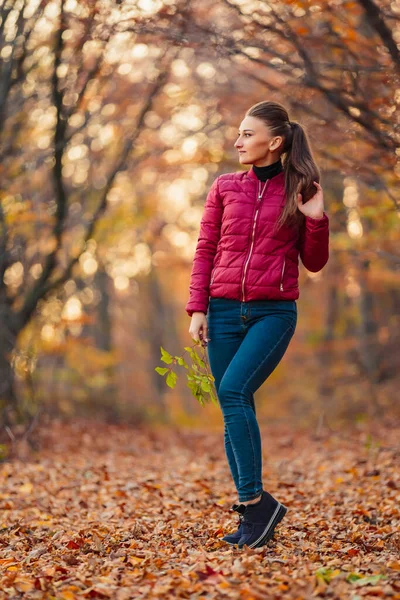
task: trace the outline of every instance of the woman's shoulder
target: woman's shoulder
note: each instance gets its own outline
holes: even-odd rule
[[[223,173],[218,176],[219,181],[226,181],[234,179],[235,180],[240,180],[246,177],[248,177],[248,170],[242,170],[240,171],[224,173]]]
[[[218,188],[221,190],[228,188],[232,185],[240,184],[248,179],[248,170],[240,170],[242,171],[230,172],[221,174],[216,178],[218,182]]]

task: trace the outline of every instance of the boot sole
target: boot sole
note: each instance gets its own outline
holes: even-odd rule
[[[282,520],[286,514],[288,509],[283,504],[279,503],[275,511],[263,532],[259,538],[250,544],[242,544],[244,545],[248,545],[249,548],[254,548],[260,546],[262,546],[266,543],[273,537],[275,528]]]
[[[222,537],[221,540],[230,545],[233,545],[231,546],[237,545],[239,540],[238,540],[235,542],[230,541],[226,540],[225,541]]]

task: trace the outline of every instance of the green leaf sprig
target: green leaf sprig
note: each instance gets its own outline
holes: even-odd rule
[[[169,353],[161,346],[161,361],[169,365],[173,365],[177,364],[185,368],[187,372],[187,385],[190,389],[193,395],[203,407],[206,402],[211,401],[218,406],[218,402],[214,384],[215,379],[211,373],[209,366],[205,348],[201,345],[201,341],[197,340],[192,347],[188,346],[184,347],[184,351],[188,354],[192,362],[190,366],[182,356],[174,356]],[[166,383],[169,387],[174,388],[177,381],[177,375],[172,367],[156,367],[154,370],[162,376],[166,376]],[[199,348],[204,352],[200,357],[195,348]]]

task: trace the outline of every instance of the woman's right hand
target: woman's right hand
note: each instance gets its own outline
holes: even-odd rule
[[[209,340],[207,336],[208,334],[208,323],[207,318],[205,313],[201,312],[193,312],[190,325],[189,332],[191,336],[195,341],[199,341],[201,338],[202,346],[205,347]]]

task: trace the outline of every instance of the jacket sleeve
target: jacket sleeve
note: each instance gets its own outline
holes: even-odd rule
[[[214,181],[208,193],[200,226],[200,230],[194,257],[189,288],[189,299],[186,305],[185,309],[188,315],[192,316],[193,312],[202,312],[207,313],[209,298],[209,289],[211,272],[213,267],[213,262],[220,236],[223,208],[222,201],[219,193],[217,177]]]
[[[306,216],[304,224],[301,232],[300,239],[299,249],[302,262],[308,271],[317,272],[323,268],[327,262],[329,257],[329,219],[325,212],[321,219],[316,219]]]

